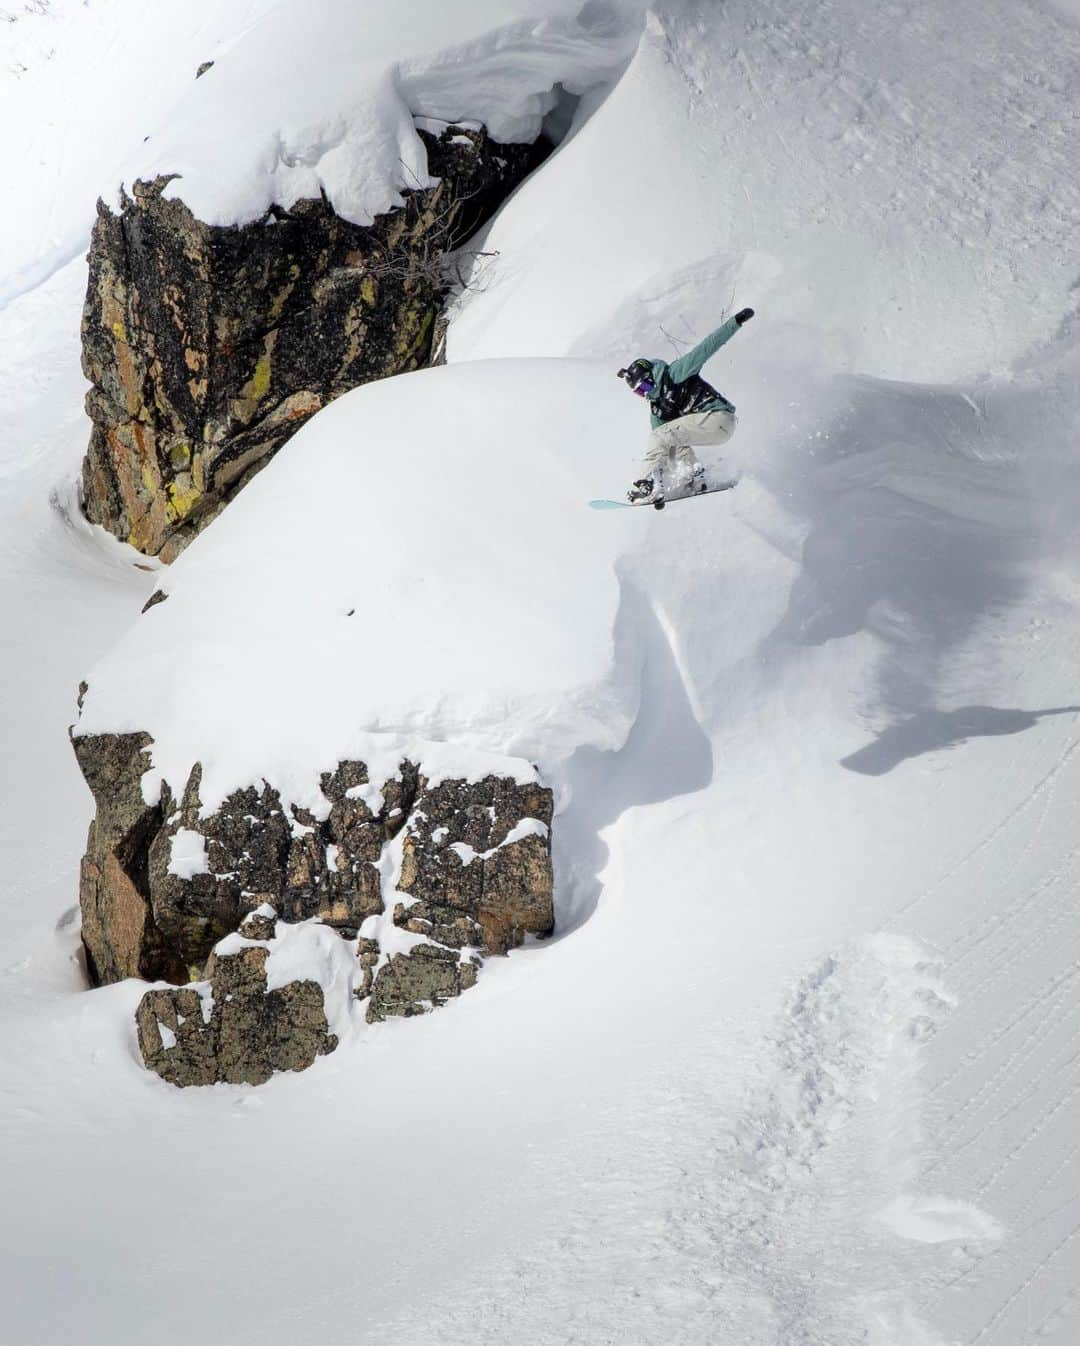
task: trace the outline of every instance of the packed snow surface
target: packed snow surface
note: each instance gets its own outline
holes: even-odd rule
[[[450,335],[451,367],[363,389],[322,412],[167,572],[80,523],[70,488],[87,435],[78,365],[79,262],[12,301],[0,318],[4,746],[0,988],[0,1292],[12,1341],[130,1346],[198,1337],[207,1346],[367,1343],[706,1346],[1074,1346],[1080,1273],[1080,931],[1079,927],[1080,357],[1075,319],[1077,204],[1073,169],[1080,44],[1073,0],[664,2],[614,90],[585,92],[563,145],[496,219]],[[344,1043],[307,1072],[254,1089],[173,1090],[139,1068],[131,1021],[141,984],[82,991],[74,899],[90,804],[63,733],[89,669],[85,725],[154,729],[156,771],[177,779],[197,753],[214,759],[218,792],[259,753],[259,768],[301,791],[327,756],[419,742],[451,763],[492,753],[555,784],[558,938],[487,964],[475,989],[428,1019],[363,1027],[349,1005],[344,946],[315,925],[279,931],[271,974],[320,979]],[[12,295],[52,269],[93,208],[79,164],[116,167],[144,131],[97,90],[134,80],[208,192],[199,108],[237,114],[221,158],[238,169],[237,195],[333,169],[308,44],[274,46],[296,10],[250,4],[216,20],[195,4],[57,3],[6,26],[30,59],[7,91],[42,148],[11,159],[26,201],[5,229]],[[566,33],[567,70],[607,64],[630,11],[600,4],[518,8],[461,0],[417,39],[412,7],[374,8],[371,44],[313,14],[313,40],[365,62],[355,107],[389,111],[411,75],[490,91],[495,51],[508,50],[506,110],[540,91]],[[743,472],[737,490],[664,512],[590,513],[587,498],[620,492],[642,440],[645,414],[613,374],[633,354],[671,355],[746,302],[759,314],[705,369],[740,410],[726,464]],[[253,52],[266,56],[251,103],[287,111],[259,126],[219,97]],[[259,147],[312,125],[312,161],[284,167]],[[55,28],[55,56],[24,34]],[[138,614],[155,586],[169,599]],[[195,85],[191,65],[220,58]]]

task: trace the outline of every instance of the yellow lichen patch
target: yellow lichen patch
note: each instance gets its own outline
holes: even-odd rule
[[[160,486],[160,477],[153,464],[144,461],[141,465],[141,478],[143,487],[150,496],[153,496]]]
[[[347,925],[352,918],[352,906],[343,899],[336,899],[324,904],[319,914],[322,920],[331,923],[339,922],[343,925]]]
[[[270,389],[272,370],[272,351],[277,339],[278,334],[275,329],[265,339],[264,352],[258,359],[251,377],[241,390],[240,396],[231,403],[231,409],[234,416],[244,424],[248,424],[253,418],[261,402]]]
[[[137,550],[145,554],[149,551],[153,537],[153,525],[149,514],[143,514],[133,525],[127,537],[128,543]]]
[[[166,506],[166,514],[170,521],[175,523],[187,517],[203,494],[197,489],[188,474],[184,473],[168,485],[168,502]]]
[[[189,445],[185,443],[180,443],[173,446],[169,452],[170,461],[174,469],[178,471],[188,466],[191,460],[191,449]]]
[[[413,313],[397,345],[396,353],[403,364],[417,359],[428,336],[434,319],[434,310],[427,308],[419,314]]]
[[[111,323],[111,330],[114,337],[118,342],[127,343],[127,336],[125,326],[121,320],[117,319]]]
[[[271,357],[267,351],[258,359],[252,378],[246,386],[244,392],[246,397],[250,397],[257,402],[262,400],[269,388],[271,379]]]
[[[367,306],[371,307],[375,305],[377,301],[377,287],[374,277],[370,276],[366,276],[361,283],[360,290],[361,297],[363,301]]]

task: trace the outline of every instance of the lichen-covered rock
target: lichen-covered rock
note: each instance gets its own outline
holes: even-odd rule
[[[477,965],[475,961],[461,959],[455,950],[432,944],[420,944],[409,953],[396,955],[388,960],[376,975],[368,1003],[367,1018],[369,1022],[377,1022],[393,1016],[409,1017],[428,1012],[475,984]]]
[[[417,368],[429,359],[434,324],[444,296],[443,259],[542,157],[539,147],[497,146],[480,130],[450,126],[439,138],[422,132],[436,186],[406,193],[404,205],[364,227],[339,218],[325,200],[303,200],[245,226],[213,227],[198,221],[179,197],[163,195],[170,177],[135,183],[116,213],[100,202],[89,255],[90,274],[83,320],[83,370],[92,386],[85,399],[93,430],[83,469],[83,502],[88,517],[145,553],[171,560],[308,418],[335,397],[365,381]]]
[[[362,972],[356,994],[371,997],[371,1017],[415,1012],[457,994],[474,976],[472,959],[507,952],[529,935],[548,935],[554,920],[550,853],[551,791],[541,785],[495,776],[428,783],[419,764],[403,761],[394,777],[373,788],[364,762],[345,760],[319,778],[325,806],[316,815],[284,804],[277,791],[264,782],[235,791],[204,818],[200,800],[201,766],[195,764],[179,800],[165,787],[154,806],[144,802],[140,779],[150,764],[147,734],[75,736],[75,752],[98,805],[83,863],[80,895],[88,968],[95,984],[133,976],[182,984],[204,978],[214,947],[267,903],[287,923],[316,919],[357,944]],[[377,935],[384,918],[446,954],[457,970],[427,966],[433,956],[416,950],[385,959]],[[400,876],[388,910],[383,890],[386,848],[396,837],[402,849]]]
[[[353,937],[367,918],[384,912],[378,863],[385,843],[401,829],[416,793],[417,769],[405,761],[400,776],[385,783],[371,808],[365,764],[346,761],[320,779],[329,810],[322,820],[297,808],[286,811],[276,790],[263,783],[232,792],[212,814],[201,817],[201,765],[195,764],[179,802],[165,789],[158,805],[147,807],[138,780],[149,765],[147,735],[74,737],[76,754],[98,805],[83,863],[80,899],[84,914],[84,939],[92,980],[101,984],[132,976],[181,982],[199,979],[215,943],[238,929],[247,914],[268,902],[286,919],[294,922],[315,917]],[[203,853],[201,865],[181,862],[178,850],[193,845]]]
[[[266,781],[233,792],[213,811],[202,817],[200,764],[195,765],[178,800],[165,785],[153,805],[143,798],[142,777],[152,764],[148,734],[74,736],[75,753],[98,805],[82,867],[80,894],[88,969],[95,984],[133,977],[175,983],[146,992],[136,1013],[140,1048],[147,1066],[175,1085],[260,1081],[278,1070],[300,1070],[334,1045],[320,981],[302,978],[267,991],[267,956],[285,938],[304,940],[339,971],[321,984],[336,987],[349,1007],[363,1001],[368,1022],[427,1013],[473,985],[485,955],[506,953],[530,934],[543,936],[554,927],[550,852],[551,792],[540,784],[499,776],[429,782],[419,764],[403,760],[396,775],[373,786],[365,762],[345,760],[319,778],[323,802],[315,813],[286,805]],[[385,877],[399,871],[395,891],[384,894]]]
[[[278,1071],[301,1071],[337,1046],[337,1038],[329,1032],[321,986],[313,980],[297,980],[268,992],[266,970],[268,947],[250,943],[234,952],[212,956],[207,967],[208,984],[195,987],[156,989],[146,992],[135,1013],[139,1044],[144,1063],[171,1084],[182,1086],[232,1083],[261,1084]]]
[[[294,839],[288,858],[285,887],[279,909],[286,919],[298,921],[315,915],[343,930],[355,932],[368,917],[383,912],[379,863],[385,843],[399,832],[415,797],[418,774],[414,764],[401,762],[398,776],[382,784],[375,811],[364,796],[370,797],[367,767],[362,762],[344,761],[331,773],[324,773],[320,782],[323,795],[332,804],[324,821],[298,813]]]
[[[407,826],[399,888],[410,899],[395,906],[394,919],[399,926],[454,948],[473,946],[488,953],[504,953],[521,944],[526,935],[548,935],[553,927],[552,886],[549,833],[552,810],[551,792],[537,784],[518,785],[512,780],[490,776],[480,781],[448,780],[422,789]]]
[[[356,998],[362,1000],[370,996],[376,969],[380,960],[380,945],[376,939],[362,937],[357,939],[356,955],[360,971],[358,983],[354,991]]]

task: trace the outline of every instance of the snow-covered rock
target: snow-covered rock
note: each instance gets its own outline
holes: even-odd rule
[[[165,193],[182,197],[197,218],[212,226],[259,220],[273,204],[289,210],[298,200],[326,198],[342,218],[363,225],[401,203],[404,191],[433,184],[414,118],[480,121],[499,142],[533,142],[561,98],[611,86],[633,52],[641,30],[644,5],[632,0],[475,0],[464,6],[447,6],[443,0],[410,0],[407,19],[380,0],[285,0],[224,52],[127,163],[125,182],[179,173]]]

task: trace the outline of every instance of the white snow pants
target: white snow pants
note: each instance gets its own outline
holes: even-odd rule
[[[735,430],[738,421],[733,413],[722,408],[687,415],[660,425],[651,431],[638,476],[642,478],[652,476],[659,489],[663,490],[665,470],[678,465],[689,474],[697,464],[694,446],[714,446],[728,442]]]

